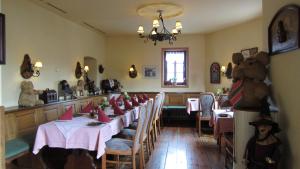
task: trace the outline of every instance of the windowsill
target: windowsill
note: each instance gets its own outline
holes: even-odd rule
[[[162,88],[188,88],[188,85],[162,85]]]

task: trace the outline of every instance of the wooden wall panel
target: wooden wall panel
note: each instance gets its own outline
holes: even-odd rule
[[[16,124],[17,126],[16,120],[17,122],[15,114],[6,114],[5,117],[5,139],[8,140],[12,139],[17,137],[17,128]]]
[[[0,167],[1,169],[5,169],[6,168],[5,163],[5,118],[4,107],[0,107]]]
[[[60,109],[60,105],[52,105],[54,106],[49,106],[44,108],[43,111],[43,113],[44,117],[40,119],[41,121],[41,125],[44,121],[44,123],[50,121],[57,120],[61,111]]]
[[[31,110],[23,111],[19,113],[16,114],[16,123],[18,134],[19,135],[23,135],[34,132],[35,131],[37,126],[36,125],[35,114],[35,110],[33,109]]]
[[[168,105],[185,105],[185,98],[184,94],[168,94]]]

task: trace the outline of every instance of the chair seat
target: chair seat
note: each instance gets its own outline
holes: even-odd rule
[[[18,138],[12,140],[10,140],[6,142],[5,147],[5,158],[8,159],[18,155],[22,153],[28,152],[30,147],[30,146],[27,142],[22,139]]]
[[[133,138],[136,134],[136,130],[132,129],[124,129],[121,131],[121,135],[123,135],[127,137],[132,137]]]
[[[125,139],[117,138],[114,138],[110,139],[110,140],[106,142],[106,152],[113,151],[131,151],[131,150],[133,146],[133,142],[134,141]]]

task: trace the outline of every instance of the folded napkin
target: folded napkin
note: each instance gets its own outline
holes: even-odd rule
[[[116,101],[119,102],[123,102],[124,98],[123,94],[122,96],[121,94],[117,99]]]
[[[138,102],[140,103],[144,103],[145,102],[144,98],[140,95],[138,97]]]
[[[124,112],[117,106],[115,106],[114,109],[114,114],[117,115],[124,115]]]
[[[149,96],[148,98],[147,94],[143,94],[143,99],[145,100],[149,100]]]
[[[110,122],[111,120],[105,113],[103,110],[99,109],[98,112],[98,121],[103,122]]]
[[[112,106],[113,102],[117,101],[115,100],[115,96],[114,96],[110,99],[109,104],[111,104]]]
[[[93,109],[92,102],[88,103],[81,111],[81,113],[90,113]]]
[[[132,97],[131,99],[133,107],[134,106],[139,106],[139,104],[135,98],[136,97]]]
[[[132,109],[132,107],[128,100],[126,100],[124,101],[125,109],[128,110]]]
[[[59,120],[72,120],[73,114],[72,115],[73,109],[73,108],[71,105],[59,118]]]
[[[115,99],[114,102],[113,100],[110,104],[113,106],[111,107],[118,107],[118,105]]]

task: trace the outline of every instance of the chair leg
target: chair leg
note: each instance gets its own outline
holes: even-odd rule
[[[144,147],[142,142],[140,149],[140,169],[143,169],[145,164],[144,155]]]
[[[120,169],[120,159],[118,154],[117,157],[117,169]]]
[[[136,165],[135,154],[133,154],[132,159],[132,168],[135,169],[136,169]]]
[[[154,131],[153,129],[151,132],[151,139],[152,147],[152,151],[153,151],[155,147],[154,144],[154,134],[155,136]]]
[[[106,169],[106,154],[103,154],[101,158],[102,158],[102,165],[101,169]]]
[[[160,136],[161,132],[160,119],[160,117],[157,121],[158,133]]]
[[[156,120],[155,120],[153,124],[154,138],[156,143],[157,139],[157,133]]]
[[[149,143],[149,139],[148,138],[150,137],[147,137],[146,142],[146,149],[148,157],[150,157],[150,152]]]

